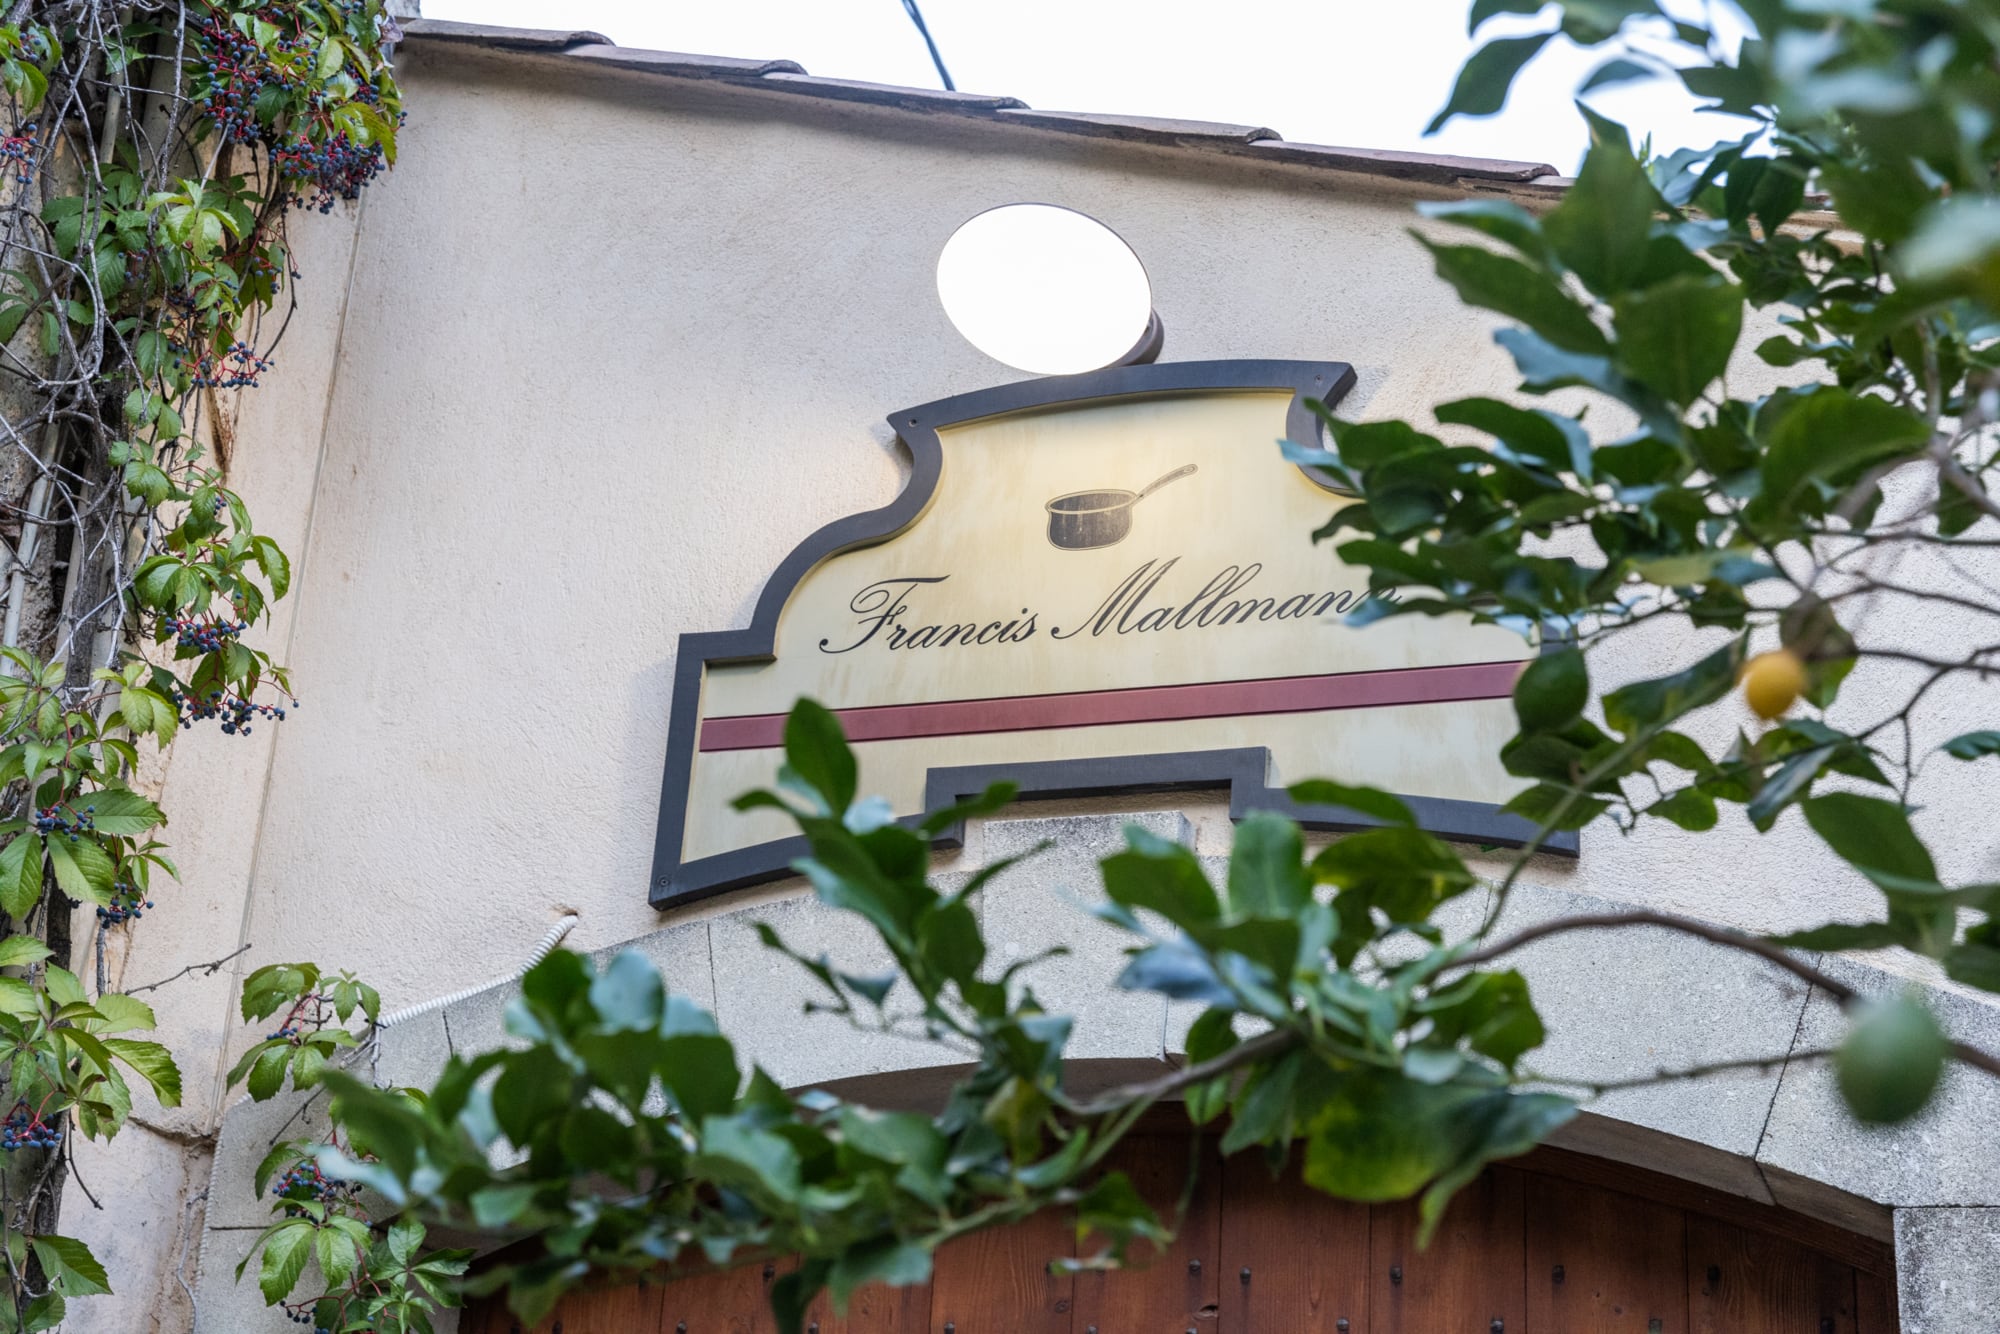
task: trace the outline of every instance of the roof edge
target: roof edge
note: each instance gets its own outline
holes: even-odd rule
[[[512,28],[419,18],[402,21],[405,42],[466,46],[548,57],[666,77],[725,83],[850,104],[858,103],[923,114],[945,114],[1071,136],[1225,154],[1242,159],[1278,163],[1447,187],[1523,185],[1561,176],[1553,164],[1289,142],[1267,127],[1093,112],[1039,111],[1014,98],[810,76],[799,63],[779,59],[759,60],[621,47],[595,32]]]

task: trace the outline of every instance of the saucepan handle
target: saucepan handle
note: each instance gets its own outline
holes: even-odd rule
[[[1140,491],[1133,499],[1133,504],[1167,484],[1194,473],[1198,470],[1197,465],[1189,464],[1172,471],[1157,479]]]

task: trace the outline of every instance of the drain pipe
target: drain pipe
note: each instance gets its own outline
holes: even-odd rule
[[[460,1002],[492,987],[518,979],[552,952],[579,920],[579,915],[573,912],[565,915],[538,941],[523,964],[512,973],[495,981],[471,987],[406,1008],[378,1019],[376,1027],[385,1029]]]

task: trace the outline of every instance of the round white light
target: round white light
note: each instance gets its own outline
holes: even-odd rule
[[[1138,256],[1114,231],[1084,213],[1048,204],[1012,204],[988,210],[963,223],[944,246],[938,262],[937,283],[943,309],[959,332],[981,352],[1011,367],[1037,374],[1074,374],[1109,366],[1131,351],[1146,332],[1153,311],[1150,285]]]

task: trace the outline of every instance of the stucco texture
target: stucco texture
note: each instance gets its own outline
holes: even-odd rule
[[[294,666],[305,707],[250,741],[191,735],[175,747],[165,794],[186,882],[146,924],[127,981],[147,980],[255,943],[230,969],[160,996],[163,1036],[186,1056],[189,1104],[166,1128],[197,1139],[218,1123],[226,1062],[256,1035],[229,1020],[236,981],[258,964],[303,957],[364,974],[392,1010],[506,975],[560,913],[581,915],[568,944],[591,950],[706,918],[713,997],[746,1008],[776,964],[734,948],[744,922],[800,893],[779,885],[662,916],[645,901],[678,636],[743,626],[770,570],[821,524],[889,502],[905,467],[883,418],[894,409],[1018,378],[965,344],[946,321],[932,285],[938,247],[972,213],[1019,199],[1071,205],[1114,226],[1146,262],[1172,360],[1242,357],[1347,360],[1360,375],[1344,413],[1428,421],[1433,402],[1513,390],[1513,366],[1489,341],[1494,322],[1459,305],[1408,234],[1417,187],[1339,174],[642,74],[568,72],[560,63],[417,43],[401,61],[410,114],[400,162],[349,215],[309,221],[306,302],[275,373],[246,404],[235,476],[296,557],[295,589],[262,641]],[[1760,930],[1868,912],[1880,899],[1790,817],[1761,837],[1736,820],[1699,841],[1655,822],[1635,837],[1588,831],[1577,864],[1537,858],[1525,879],[1552,894],[1672,909]],[[1976,786],[1935,791],[1920,819],[1950,876],[1992,876],[1996,852],[1962,835],[1987,824]],[[1756,1025],[1782,1054],[1803,1001],[1760,977],[1701,997],[1714,1012],[1770,992]],[[800,1028],[761,1011],[741,1025],[757,1059],[820,1077]],[[1639,634],[1597,664],[1603,681],[1653,674],[1705,645]],[[1555,1015],[1585,1011],[1604,970],[1545,951]],[[1727,1120],[1734,1153],[1753,1153],[1776,1080],[1736,1085]],[[1206,793],[1180,805],[1203,855],[1226,851],[1228,824]],[[1920,722],[1920,742],[1991,721],[1992,693]],[[1680,1134],[1705,1120],[1697,1104],[1631,1109],[1632,1121]],[[1718,749],[1747,716],[1721,704],[1690,729]],[[1557,1035],[1558,1050],[1625,1069],[1656,1059],[1653,1049],[1605,1054]],[[1874,706],[1902,683],[1886,673],[1851,682],[1844,709]],[[1160,809],[1145,798],[1056,805],[1050,815]],[[1949,641],[1949,624],[1883,621],[1878,631]],[[1140,1057],[1162,1050],[1165,1014],[1146,1015]],[[135,1298],[132,1313],[164,1311],[167,1268],[153,1263],[163,1295]],[[1733,372],[1738,389],[1766,373],[1746,355]],[[181,1145],[163,1140],[156,1153],[183,1173]],[[973,828],[964,863],[977,865],[985,834]],[[1674,986],[1667,967],[1633,974]]]

